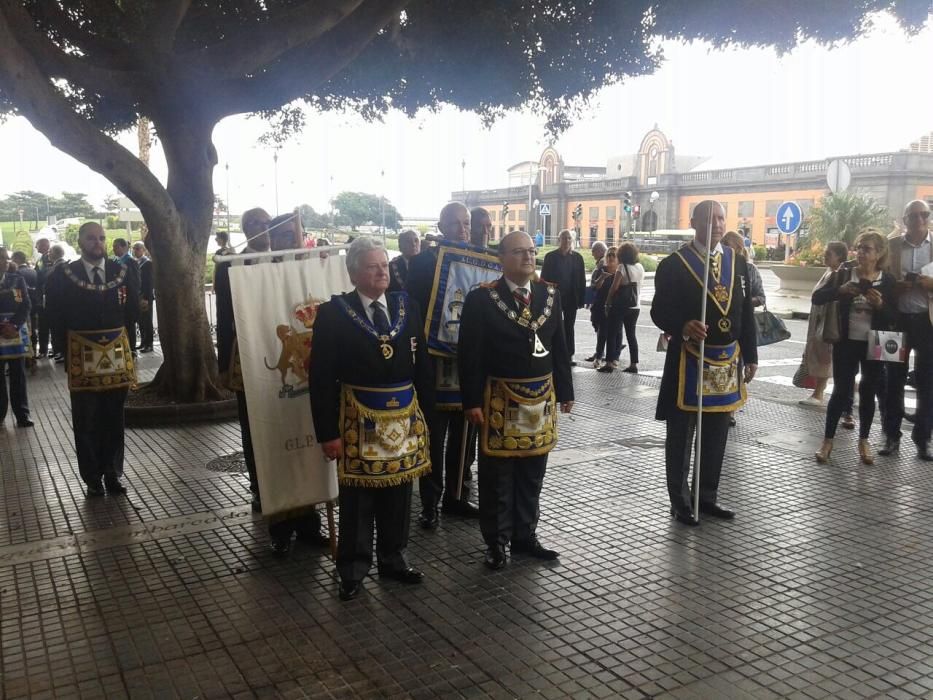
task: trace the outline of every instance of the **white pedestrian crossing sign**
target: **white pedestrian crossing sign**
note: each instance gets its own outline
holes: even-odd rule
[[[541,203],[539,209],[539,214],[542,216],[550,216],[550,207],[548,203]]]

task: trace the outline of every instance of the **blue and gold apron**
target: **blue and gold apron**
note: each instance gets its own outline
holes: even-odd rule
[[[69,391],[105,391],[133,387],[136,382],[136,370],[125,328],[88,331],[68,331],[67,356]]]
[[[340,413],[341,436],[344,444],[344,456],[338,460],[338,482],[343,486],[384,487],[402,484],[429,473],[431,469],[428,447],[426,423],[412,382],[366,387],[343,384]]]
[[[480,446],[484,455],[499,457],[529,457],[548,453],[556,443],[558,434],[557,419],[557,407],[552,375],[523,379],[491,377],[487,379],[484,395],[484,420],[480,433]]]
[[[27,324],[23,323],[17,329],[17,335],[8,339],[0,336],[0,360],[12,359],[24,357],[32,357],[32,351]],[[6,322],[11,323],[15,313],[11,312],[0,313],[0,323]],[[18,289],[14,292],[21,293]]]
[[[735,341],[726,345],[716,345],[706,344],[704,350],[703,375],[703,412],[732,412],[743,406],[747,398],[745,385],[742,375],[743,366],[739,343]],[[681,410],[689,412],[697,412],[698,396],[699,348],[692,343],[684,343],[681,349],[679,367],[679,382],[677,398],[677,407]]]

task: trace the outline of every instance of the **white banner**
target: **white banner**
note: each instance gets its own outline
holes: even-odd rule
[[[313,338],[313,325],[317,305],[352,288],[343,256],[332,254],[322,261],[317,255],[307,259],[231,266],[230,276],[237,340],[248,407],[250,427],[264,514],[269,515],[334,499],[337,495],[336,467],[325,459],[314,434],[308,391],[307,362]]]

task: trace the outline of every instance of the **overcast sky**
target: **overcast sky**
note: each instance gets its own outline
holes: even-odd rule
[[[568,165],[604,165],[609,156],[635,152],[644,134],[656,124],[672,139],[679,154],[711,156],[704,169],[822,158],[830,156],[899,150],[933,129],[933,26],[929,21],[921,33],[908,39],[888,23],[859,41],[832,50],[808,44],[780,58],[771,50],[715,50],[707,44],[665,44],[666,62],[656,74],[605,89],[584,116],[555,145]],[[433,217],[464,178],[467,189],[506,186],[506,169],[515,162],[537,158],[547,143],[542,120],[528,114],[513,114],[486,130],[475,116],[447,109],[412,120],[391,113],[383,123],[368,124],[351,115],[309,115],[306,132],[280,150],[278,165],[278,209],[284,211],[305,202],[326,211],[328,199],[342,189],[384,193],[408,217]],[[55,149],[23,119],[13,119],[0,127],[0,195],[28,188],[53,194],[64,190],[86,192],[95,204],[116,190],[108,181]],[[229,199],[234,213],[256,205],[276,212],[272,151],[256,142],[265,127],[260,120],[232,116],[219,124],[214,135],[220,161],[214,179],[217,194],[228,200],[225,164],[229,164]],[[164,162],[157,147],[153,152],[153,168],[164,181]],[[135,135],[122,141],[135,150]]]

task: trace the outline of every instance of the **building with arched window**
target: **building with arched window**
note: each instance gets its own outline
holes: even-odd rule
[[[465,202],[468,207],[482,206],[489,210],[497,239],[511,230],[543,231],[550,243],[562,228],[578,229],[581,243],[587,245],[598,239],[614,243],[629,231],[651,232],[687,229],[694,205],[705,199],[715,199],[725,206],[727,229],[744,230],[756,244],[773,246],[779,244],[775,214],[782,201],[795,200],[805,213],[829,191],[826,181],[827,166],[835,158],[726,169],[703,169],[708,157],[675,154],[674,143],[657,126],[645,135],[635,154],[609,157],[605,166],[567,166],[556,149],[548,145],[537,161],[520,162],[508,169],[508,187],[452,193],[452,199]],[[841,157],[852,173],[851,190],[873,197],[892,211],[892,227],[906,202],[917,198],[933,202],[933,133],[918,140],[902,151]],[[509,206],[505,218],[501,215],[507,201]],[[631,211],[626,211],[626,199],[631,203]],[[549,214],[541,216],[542,204]],[[580,211],[579,221],[574,216],[575,209]]]

